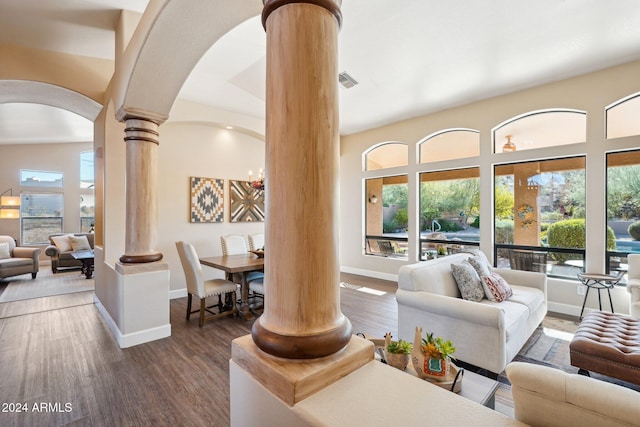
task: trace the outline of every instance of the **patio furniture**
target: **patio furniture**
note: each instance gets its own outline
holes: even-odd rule
[[[526,271],[530,271],[546,273],[547,263],[547,252],[518,250],[510,250],[509,255],[510,265],[511,269]]]

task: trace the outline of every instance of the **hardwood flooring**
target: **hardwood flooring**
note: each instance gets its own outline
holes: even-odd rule
[[[186,298],[171,300],[172,337],[126,349],[120,349],[94,305],[83,295],[70,294],[57,297],[0,304],[0,405],[0,426],[57,426],[62,425],[85,426],[229,426],[229,376],[230,342],[235,338],[250,333],[251,322],[229,317],[213,320],[199,329],[196,318],[185,321]],[[343,274],[341,280],[355,286],[341,289],[342,311],[351,320],[354,332],[364,332],[382,336],[387,330],[396,333],[395,283]],[[369,294],[372,290],[385,292],[379,295]],[[26,412],[15,412],[18,407]]]

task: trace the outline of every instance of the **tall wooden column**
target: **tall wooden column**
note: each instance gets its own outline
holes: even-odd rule
[[[145,118],[133,117],[126,117],[125,139],[126,147],[126,219],[125,254],[120,257],[120,263],[145,263],[159,261],[164,255],[156,250],[158,222],[157,205],[157,193],[158,189],[157,178],[158,149],[159,141],[158,123]]]
[[[339,131],[337,79],[337,38],[341,21],[340,0],[264,0],[263,21],[267,36],[266,151],[266,213],[265,306],[263,314],[254,324],[252,334],[255,344],[264,351],[275,356],[293,359],[317,358],[336,353],[347,345],[351,337],[351,322],[340,312],[338,242]]]

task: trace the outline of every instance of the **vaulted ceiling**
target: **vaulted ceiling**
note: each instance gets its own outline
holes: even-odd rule
[[[341,134],[348,134],[440,110],[640,59],[640,3],[636,0],[494,0],[490,2],[419,0],[344,0],[342,6],[344,19],[339,38],[339,71],[347,71],[359,84],[350,89],[340,89]],[[0,0],[0,43],[108,59],[114,59],[115,27],[121,8],[142,13],[148,0]],[[257,118],[264,118],[265,37],[259,16],[240,25],[215,44],[201,60],[185,83],[178,97]],[[82,118],[39,105],[0,104],[0,143],[7,144],[31,142],[91,140],[90,126]],[[23,125],[28,116],[29,126]]]

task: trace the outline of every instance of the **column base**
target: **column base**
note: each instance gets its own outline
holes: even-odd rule
[[[156,254],[134,255],[123,255],[119,258],[119,262],[128,264],[131,263],[147,263],[160,261],[163,257],[163,253],[154,253]]]
[[[255,344],[249,334],[232,341],[232,360],[246,371],[252,373],[254,379],[288,405],[292,406],[368,363],[374,359],[374,347],[370,341],[353,335],[347,345],[342,351],[323,358],[308,360],[290,360],[274,357],[261,351]]]
[[[328,356],[337,352],[344,348],[350,342],[352,331],[352,327],[349,319],[343,316],[343,321],[339,326],[332,330],[319,334],[302,335],[298,336],[292,335],[284,335],[273,332],[263,327],[259,317],[254,323],[252,329],[253,342],[263,351],[274,356],[289,359],[313,359]]]

